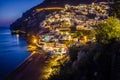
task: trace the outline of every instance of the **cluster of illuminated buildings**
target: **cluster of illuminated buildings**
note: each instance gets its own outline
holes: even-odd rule
[[[46,16],[45,20],[42,20],[44,21],[40,23],[41,28],[42,27],[41,31],[37,34],[38,39],[37,44],[37,46],[48,52],[55,53],[55,54],[66,53],[68,52],[68,46],[70,46],[74,43],[79,44],[84,43],[90,40],[90,39],[83,35],[84,37],[84,39],[82,41],[79,36],[77,38],[73,38],[72,35],[76,33],[73,32],[81,30],[94,30],[93,26],[100,23],[101,22],[103,22],[109,17],[108,12],[109,8],[108,4],[104,2],[99,2],[101,3],[84,4],[80,4],[77,6],[75,6],[65,5],[65,8],[63,10],[54,12],[53,13]]]

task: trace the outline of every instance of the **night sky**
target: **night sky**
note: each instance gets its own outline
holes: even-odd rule
[[[22,16],[22,13],[26,12],[27,10],[39,4],[45,0],[0,0],[0,26],[6,26],[12,23],[13,22],[18,18]]]

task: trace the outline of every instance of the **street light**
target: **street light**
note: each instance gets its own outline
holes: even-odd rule
[[[38,39],[34,38],[32,42],[38,47],[42,47],[38,44]]]
[[[33,39],[33,43],[37,44],[35,43],[37,43],[37,39]]]

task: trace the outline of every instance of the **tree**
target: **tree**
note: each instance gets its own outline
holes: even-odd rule
[[[83,46],[71,46],[73,47],[69,47],[69,52],[70,60],[73,61],[77,60],[78,53],[79,51],[82,47]]]
[[[111,42],[113,40],[118,40],[120,37],[120,24],[118,19],[114,17],[111,17],[107,19],[106,22],[107,23],[102,23],[97,26],[96,29],[96,39],[98,43],[104,43],[105,44]]]
[[[119,19],[120,17],[120,0],[114,0],[114,5],[112,6],[114,15],[118,17]]]

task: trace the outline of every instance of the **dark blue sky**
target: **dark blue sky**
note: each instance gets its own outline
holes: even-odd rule
[[[45,0],[0,0],[0,26],[8,25],[15,21],[16,19],[22,16],[22,12],[23,13],[29,9],[39,4]]]

